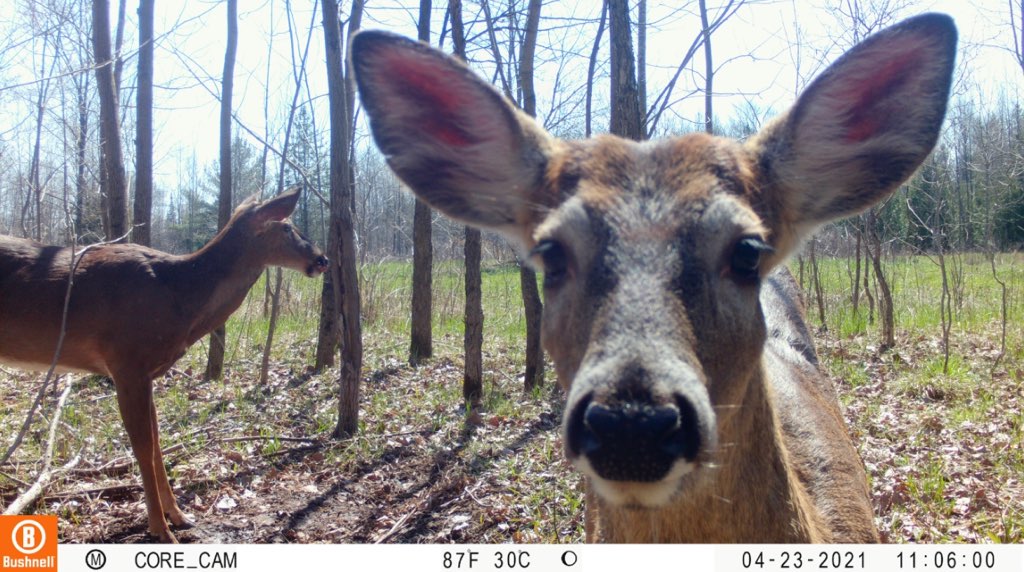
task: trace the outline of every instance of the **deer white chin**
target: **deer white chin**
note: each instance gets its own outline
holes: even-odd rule
[[[692,481],[698,469],[698,463],[678,460],[661,480],[651,482],[629,481],[614,481],[599,477],[585,456],[580,456],[573,460],[573,465],[588,478],[596,493],[606,502],[612,505],[630,508],[657,509],[667,505],[676,496],[685,490]]]

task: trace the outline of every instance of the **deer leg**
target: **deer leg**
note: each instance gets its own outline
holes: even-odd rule
[[[140,467],[147,510],[149,533],[165,543],[178,543],[169,528],[161,503],[161,497],[156,470],[156,460],[158,453],[153,449],[159,446],[155,439],[152,398],[152,384],[150,379],[136,374],[122,374],[114,376],[119,408],[135,456]]]
[[[156,473],[156,481],[160,496],[160,501],[164,512],[174,525],[185,528],[193,526],[191,521],[178,506],[167,476],[159,439],[158,424],[158,418],[155,406],[151,400],[151,426],[152,440],[154,444],[154,465]]]

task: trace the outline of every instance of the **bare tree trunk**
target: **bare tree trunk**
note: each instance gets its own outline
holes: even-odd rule
[[[33,235],[37,241],[42,239],[41,233],[42,229],[42,189],[40,171],[41,137],[45,108],[46,96],[48,89],[49,81],[44,81],[40,83],[36,106],[36,128],[29,176],[35,212],[35,227]],[[46,77],[45,61],[46,57],[45,50],[46,44],[45,42],[40,72],[40,77]]]
[[[232,206],[231,133],[231,110],[233,94],[233,77],[238,35],[237,22],[237,0],[228,0],[227,9],[227,42],[222,79],[222,90],[220,114],[220,186],[218,202],[218,229],[223,229],[231,218]],[[205,374],[205,379],[220,379],[222,375],[225,351],[226,327],[222,325],[211,332],[207,368]]]
[[[320,372],[323,368],[333,366],[336,352],[342,342],[341,309],[335,298],[335,278],[332,272],[324,274],[318,341],[317,345],[315,370]],[[345,77],[345,93],[344,110],[346,122],[346,133],[353,134],[354,112],[354,84],[351,75]],[[353,0],[351,13],[348,22],[348,36],[350,37],[360,28],[364,4],[364,0]],[[333,230],[337,225],[332,221],[340,220],[341,214],[335,214],[332,195],[331,219],[328,223],[332,230],[328,231],[329,241],[340,240],[340,236],[335,236]],[[350,192],[354,193],[354,179],[350,151],[349,160]],[[341,252],[340,241],[329,246],[332,252]],[[347,136],[350,150],[354,145],[354,138]]]
[[[316,341],[316,358],[315,371],[321,371],[325,367],[334,366],[334,359],[342,340],[341,323],[341,310],[335,301],[334,272],[329,272],[324,275],[324,286],[321,304],[321,324],[319,324],[319,335]],[[348,133],[353,133],[355,91],[351,77],[345,77],[345,110]],[[359,28],[362,20],[362,8],[365,4],[364,0],[353,0],[352,11],[348,18],[348,37],[352,37]],[[352,153],[349,151],[349,174],[351,178],[350,191],[354,193],[354,176],[351,163]],[[340,252],[341,246],[334,245],[331,252]],[[332,231],[328,230],[329,240],[336,239]],[[354,138],[349,137],[349,149],[353,147]],[[329,220],[328,225],[334,225]]]
[[[275,35],[275,23],[274,18],[275,8],[273,0],[271,0],[269,6],[269,31],[267,35],[267,53],[265,73],[263,110],[264,128],[264,141],[260,164],[261,168],[259,188],[263,191],[267,189],[268,173],[268,158],[270,150],[271,128],[269,117],[269,95],[271,87],[270,80],[270,75],[273,59],[273,42]],[[271,316],[271,306],[276,302],[271,284],[271,271],[268,267],[264,273],[264,297],[262,313],[265,318]],[[271,318],[270,323],[275,323],[275,319]],[[272,332],[273,328],[268,329]]]
[[[520,265],[520,280],[526,323],[526,363],[524,383],[525,390],[529,391],[543,383],[544,363],[540,333],[542,310],[542,304],[536,282],[536,274],[530,268]],[[531,116],[536,116],[536,99],[534,85],[534,56],[540,15],[541,1],[530,0],[527,16],[527,24],[519,54],[519,91],[521,108]],[[496,39],[495,24],[484,2],[484,14],[492,52],[496,61],[501,62],[501,53]],[[517,100],[505,75],[499,72],[506,97],[513,101]],[[514,61],[514,55],[510,55],[509,61]]]
[[[100,100],[100,113],[101,133],[105,171],[107,179],[107,200],[110,229],[106,240],[112,240],[127,234],[126,184],[117,107],[118,108],[111,67],[110,30],[108,16],[109,7],[106,0],[93,0],[93,45],[96,64],[97,88]]]
[[[861,271],[861,248],[863,235],[860,218],[858,216],[854,221],[856,238],[855,239],[855,250],[854,254],[855,264],[855,270],[852,288],[852,307],[854,315],[858,314],[859,306]]]
[[[343,62],[340,24],[336,0],[323,0],[323,13],[330,114],[331,260],[331,274],[334,300],[340,302],[342,356],[339,379],[338,422],[333,434],[337,439],[354,435],[358,427],[359,386],[363,356],[360,317],[360,300],[352,209],[349,152],[351,139],[349,103],[346,99],[346,79],[342,73]],[[353,19],[362,12],[363,0],[353,0]]]
[[[41,153],[42,131],[50,83],[50,79],[44,79],[39,84],[39,89],[36,102],[36,127],[29,176],[31,189],[29,193],[31,197],[26,203],[27,208],[29,201],[33,202],[35,218],[34,225],[35,229],[33,235],[37,241],[42,240],[43,219],[42,204],[43,191],[41,179]],[[62,48],[61,31],[58,27],[53,44],[52,64],[48,73],[46,66],[46,49],[51,43],[49,36],[44,36],[43,54],[40,60],[39,78],[48,78],[48,74],[56,69]],[[25,225],[23,210],[23,231]]]
[[[639,107],[641,115],[641,129],[647,139],[652,135],[647,129],[647,118],[646,114],[647,106],[647,82],[646,73],[647,31],[647,0],[639,0],[637,6],[638,15],[637,30],[637,83],[639,98]]]
[[[986,254],[989,260],[993,278],[996,283],[1001,287],[1001,322],[1000,351],[993,363],[993,370],[997,367],[1006,354],[1006,349],[1007,313],[1008,309],[1007,298],[1007,284],[999,276],[996,270],[995,257],[996,254],[993,246]]]
[[[466,269],[465,286],[465,315],[464,348],[465,356],[463,392],[465,401],[474,404],[479,403],[483,396],[482,363],[482,352],[484,313],[482,307],[481,248],[481,234],[479,230],[466,226],[465,231],[464,256]]]
[[[805,267],[806,265],[805,260],[802,254],[797,254],[798,268],[798,284],[802,290],[807,290],[805,279]]]
[[[275,285],[271,294],[271,306],[267,337],[262,356],[259,374],[258,385],[263,388],[268,383],[269,371],[270,351],[272,346],[278,318],[280,305],[280,294],[282,283],[283,274],[281,268],[277,266],[275,274]],[[267,283],[269,286],[270,279],[268,274],[267,279]]]
[[[409,356],[409,363],[416,366],[423,360],[432,356],[432,265],[433,261],[432,242],[432,214],[430,208],[423,202],[417,198],[415,204],[413,223],[413,268],[411,314],[411,336]],[[430,22],[431,0],[420,0],[418,31],[418,39],[429,44],[430,38]]]
[[[823,290],[821,284],[819,267],[816,254],[817,238],[812,236],[810,243],[809,252],[810,271],[814,289],[816,302],[819,313],[819,320],[821,324],[821,331],[827,331],[827,326]]]
[[[109,241],[114,235],[112,219],[116,216],[111,210],[111,179],[110,174],[106,168],[108,161],[105,156],[106,148],[102,142],[99,147],[99,209],[103,227],[103,234]],[[121,55],[121,45],[124,38],[125,20],[125,6],[126,0],[120,0],[118,4],[118,23],[113,55],[114,63],[114,100],[117,104],[120,100],[121,88],[121,72],[124,66],[124,59]],[[103,139],[103,126],[102,97],[100,97],[99,136]],[[103,38],[110,38],[110,25],[104,14],[103,24],[107,32]],[[115,114],[120,125],[120,115],[115,107]],[[125,201],[127,201],[127,181],[125,185]],[[106,15],[110,10],[109,6],[102,12]],[[124,159],[120,162],[122,172],[124,169]],[[95,38],[95,29],[93,29],[93,38]],[[96,91],[102,91],[97,86]],[[121,152],[120,145],[118,152]],[[99,75],[97,70],[97,79]]]
[[[151,246],[153,173],[153,141],[152,122],[153,100],[153,48],[154,26],[154,0],[140,0],[139,9],[139,50],[137,92],[136,159],[136,177],[132,239],[135,243],[147,246]]]
[[[543,386],[545,366],[541,341],[541,324],[543,309],[537,284],[536,272],[524,266],[520,266],[520,283],[523,296],[527,335],[526,344],[526,363],[524,385],[524,391],[531,392],[535,387]]]
[[[707,13],[706,0],[699,0],[699,10],[701,19],[705,61],[705,86],[704,91],[705,113],[705,132],[709,134],[714,134],[713,121],[713,82],[714,72],[712,56],[711,35]]]
[[[464,340],[464,361],[463,394],[466,404],[478,405],[483,395],[482,361],[483,325],[481,262],[481,234],[479,230],[466,226],[465,230],[464,255],[465,277]],[[451,36],[455,55],[465,61],[466,53],[461,0],[448,0],[448,9],[451,25]]]
[[[348,151],[350,209],[353,217],[357,215],[356,184],[356,140],[355,136],[356,106],[356,89],[354,76],[349,74],[344,77],[347,116],[346,117],[348,133],[350,133]],[[350,38],[360,28],[365,0],[353,0],[353,7],[348,22]]]
[[[119,0],[118,5],[117,23],[114,47],[114,63],[113,76],[115,89],[115,93],[120,93],[122,80],[122,75],[124,60],[122,53],[123,40],[124,36],[126,9],[126,0]]]
[[[314,371],[319,372],[335,365],[335,354],[341,345],[341,310],[335,294],[335,283],[338,279],[333,270],[335,266],[340,263],[336,256],[341,252],[340,235],[335,230],[340,216],[334,212],[337,207],[333,204],[334,199],[332,196],[328,226],[328,249],[331,262],[331,270],[324,274],[322,289],[320,318],[318,332],[318,339]]]
[[[870,267],[868,264],[870,257],[870,249],[867,240],[865,240],[864,247],[864,259],[863,280],[864,296],[868,303],[868,325],[873,325],[875,321],[875,301],[870,282]]]
[[[295,112],[298,107],[298,98],[302,90],[303,79],[306,73],[306,64],[316,20],[317,7],[314,5],[305,43],[300,61],[294,61],[295,51],[290,49],[295,86],[291,103],[289,108],[281,154],[281,160],[277,188],[277,194],[283,193],[285,173],[288,163],[287,159],[290,148],[292,129],[294,125]],[[280,304],[280,296],[282,284],[282,269],[277,267],[275,285],[271,294],[271,309],[266,340],[263,350],[259,379],[260,385],[265,385],[268,379],[270,355],[276,330]],[[286,2],[286,20],[290,45],[294,45],[296,41],[290,2]],[[269,271],[266,283],[269,289]],[[266,300],[263,305],[266,309]]]
[[[88,102],[87,98],[88,86],[88,74],[82,74],[81,80],[76,80],[77,101],[78,109],[78,129],[76,149],[76,192],[75,215],[75,233],[80,236],[83,231],[83,219],[86,197],[86,160],[88,125]]]
[[[101,112],[100,121],[100,131],[101,143],[99,151],[99,165],[98,174],[100,213],[104,239],[108,239],[112,235],[108,194],[109,196],[109,185],[106,167],[106,157],[103,149],[102,136],[103,129],[102,128],[103,116]]]
[[[890,288],[881,266],[881,245],[876,226],[877,219],[874,208],[868,210],[867,221],[867,229],[870,246],[868,249],[870,254],[873,268],[878,285],[880,297],[878,308],[881,325],[880,351],[885,351],[895,346],[894,331],[894,314],[892,297]]]
[[[947,233],[945,217],[941,214],[945,208],[946,190],[936,177],[931,179],[926,175],[922,177],[925,183],[919,192],[930,199],[934,205],[933,215],[922,218],[908,199],[907,208],[914,222],[929,233],[932,244],[936,251],[936,257],[933,261],[939,266],[941,280],[940,303],[940,324],[942,335],[944,362],[943,363],[943,373],[948,375],[950,351],[949,343],[953,319],[953,298],[950,285],[950,268],[946,257]],[[931,161],[922,172],[930,173],[934,177],[935,172]]]
[[[541,325],[543,306],[537,284],[536,273],[525,265],[520,265],[520,282],[526,321],[526,358],[524,384],[524,391],[528,392],[543,385],[545,364],[541,338]],[[531,116],[536,116],[536,99],[534,83],[534,61],[542,4],[541,0],[530,0],[528,5],[527,24],[520,55],[520,86],[523,96],[523,110]]]
[[[585,137],[589,138],[592,134],[592,102],[594,79],[596,68],[597,60],[601,39],[605,30],[608,8],[607,2],[602,2],[602,10],[598,28],[591,51],[589,60],[587,80],[586,86]]]
[[[519,81],[522,94],[522,108],[532,117],[536,117],[536,94],[534,83],[535,56],[540,17],[542,4],[541,0],[529,0],[527,14],[526,27],[520,51],[519,66]]]
[[[515,92],[510,84],[510,78],[505,70],[505,64],[501,55],[501,50],[497,40],[495,22],[490,10],[489,0],[482,0],[480,4],[483,14],[491,50],[496,64],[495,69],[502,90],[511,101],[518,101]],[[513,57],[510,52],[509,61]]]
[[[609,28],[611,47],[611,106],[610,133],[634,140],[640,140],[644,138],[636,79],[628,0],[606,0],[609,13]]]
[[[1013,52],[1015,61],[1017,62],[1022,72],[1024,72],[1024,0],[1018,0],[1018,13],[1016,16],[1019,20],[1015,19],[1014,10],[1014,0],[1007,0],[1009,8],[1009,22],[1013,38]]]
[[[939,242],[937,255],[942,280],[941,284],[942,288],[940,296],[940,324],[942,332],[943,348],[944,359],[943,366],[943,373],[948,375],[949,371],[949,364],[950,350],[949,343],[953,318],[952,299],[950,290],[944,245],[941,242],[943,237],[939,237]]]

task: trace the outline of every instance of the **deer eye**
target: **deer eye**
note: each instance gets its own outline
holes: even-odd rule
[[[288,233],[290,233],[292,229],[291,225],[287,223],[283,223],[282,226],[283,232]]]
[[[772,248],[758,237],[743,237],[735,244],[729,263],[729,272],[736,281],[747,283],[756,283],[760,277],[760,267],[762,259],[765,254],[773,252]]]
[[[560,243],[553,240],[542,240],[530,252],[531,257],[539,257],[542,263],[544,272],[544,277],[543,284],[545,288],[554,288],[560,286],[565,280],[568,274],[568,259],[564,248]]]

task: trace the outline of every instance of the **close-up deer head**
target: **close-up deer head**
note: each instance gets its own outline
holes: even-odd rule
[[[794,283],[782,265],[816,229],[827,222],[858,213],[886,197],[918,168],[937,140],[949,97],[957,34],[949,16],[928,14],[904,21],[857,44],[812,82],[789,110],[746,142],[698,133],[643,143],[606,135],[578,142],[555,138],[457,60],[423,44],[384,32],[362,32],[353,39],[350,58],[375,140],[399,178],[432,207],[467,224],[499,232],[515,244],[526,261],[544,272],[543,340],[567,395],[563,426],[564,453],[593,489],[589,538],[612,541],[776,542],[781,541],[867,542],[877,540],[863,465],[846,431],[833,390],[819,370]]]

